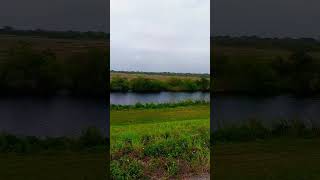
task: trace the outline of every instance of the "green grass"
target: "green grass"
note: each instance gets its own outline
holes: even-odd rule
[[[209,117],[209,104],[196,105],[177,107],[172,107],[156,109],[143,109],[111,110],[111,135],[110,140],[111,162],[111,173],[113,179],[131,179],[154,178],[180,178],[197,174],[208,173],[209,169],[210,156],[209,133],[210,124]]]
[[[254,180],[258,179],[263,180],[313,180],[320,179],[320,170],[319,166],[320,160],[320,138],[310,139],[294,138],[290,138],[277,138],[266,140],[248,142],[228,143],[218,143],[213,147],[212,154],[212,175],[213,179],[234,180],[232,179],[243,180]]]
[[[210,114],[209,105],[197,105],[195,106],[180,107],[172,108],[150,109],[143,109],[123,110],[117,111],[113,109],[110,113],[111,120],[110,122],[111,126],[118,125],[136,124],[145,123],[161,122],[180,121],[198,119],[202,119],[209,118]]]
[[[44,179],[49,180],[87,180],[91,179],[96,180],[103,180],[107,179],[106,169],[107,169],[107,152],[94,153],[72,152],[49,152],[47,153],[28,154],[4,153],[0,153],[0,179],[13,180],[40,180]]]
[[[5,133],[0,133],[0,179],[17,180],[23,179],[30,180],[39,180],[46,179],[51,180],[94,179],[98,180],[106,179],[107,177],[106,169],[108,168],[108,140],[102,135],[98,129],[94,128],[88,128],[78,137],[41,137],[35,137],[17,136]]]

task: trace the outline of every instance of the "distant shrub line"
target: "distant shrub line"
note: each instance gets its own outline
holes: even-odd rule
[[[191,77],[197,77],[202,78],[200,77],[210,78],[210,74],[204,73],[183,73],[167,72],[152,72],[136,71],[118,71],[112,70],[109,72],[114,73],[121,73],[137,75],[137,74],[144,75],[159,75],[170,76],[174,76]]]
[[[211,59],[211,61],[213,68],[213,77],[214,79],[212,91],[233,94],[238,92],[261,95],[274,95],[287,93],[297,95],[304,95],[302,96],[320,94],[320,66],[319,59],[316,59],[312,54],[312,52],[301,49],[290,52],[292,53],[287,57],[285,55],[281,56],[266,56],[262,54],[252,55],[249,51],[247,56],[241,56],[236,53],[232,54],[227,54],[227,52],[216,52]],[[235,46],[235,51],[238,49]],[[242,52],[239,49],[239,54]]]
[[[220,128],[215,131],[211,133],[211,144],[217,143],[230,142],[234,142],[251,141],[283,137],[307,138],[313,138],[320,137],[320,128],[312,126],[311,127],[307,127],[304,122],[297,120],[291,120],[293,121],[286,120],[282,120],[274,124],[270,127],[264,126],[260,121],[254,120],[250,120],[249,122],[239,126],[229,126]]]
[[[211,44],[214,46],[218,46],[239,47],[245,47],[266,48],[277,48],[291,50],[303,49],[314,50],[319,50],[320,45],[320,41],[318,39],[310,38],[288,38],[290,37],[282,38],[277,38],[275,37],[271,38],[255,36],[241,36],[237,37],[231,36],[213,36],[215,37],[211,37]]]
[[[181,107],[197,105],[209,105],[209,102],[207,101],[200,101],[185,100],[187,101],[183,101],[174,103],[144,103],[146,104],[141,103],[137,103],[133,105],[121,105],[111,104],[110,107],[111,110],[120,110],[139,109],[153,109],[170,108]]]
[[[26,94],[47,95],[56,94],[61,92],[65,92],[72,95],[77,95],[104,96],[108,88],[107,78],[108,70],[109,52],[107,49],[95,48],[89,48],[81,52],[73,52],[60,59],[54,52],[49,49],[41,51],[39,50],[35,50],[29,43],[21,42],[14,47],[8,48],[5,56],[1,57],[0,70],[0,95],[4,95],[11,94],[15,95]]]
[[[116,77],[112,77],[111,81],[110,86],[111,91],[116,92],[126,92],[130,91],[135,92],[150,92],[173,91],[187,91],[191,92],[198,91],[209,91],[210,84],[210,80],[208,78],[204,77],[199,78],[194,80],[189,78],[183,78],[173,77],[166,80],[162,80],[149,78],[141,76],[129,80],[129,79],[124,77],[114,76]]]
[[[4,26],[6,27],[0,28],[0,34],[8,35],[27,36],[39,36],[49,38],[76,39],[105,39],[105,40],[109,39],[109,34],[105,33],[106,32],[90,31],[85,32],[75,31],[52,31],[40,29],[30,30],[25,30],[13,29],[15,28],[8,26]]]
[[[99,130],[95,128],[89,128],[82,132],[81,136],[76,138],[62,137],[50,137],[42,138],[34,136],[16,136],[11,134],[5,133],[0,133],[0,152],[3,153],[13,152],[18,153],[32,153],[50,151],[103,151],[107,152],[109,140],[101,134]]]

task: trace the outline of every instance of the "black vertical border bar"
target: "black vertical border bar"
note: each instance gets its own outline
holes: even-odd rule
[[[110,47],[111,43],[110,42],[110,0],[105,0],[107,1],[106,6],[106,20],[105,18],[106,24],[106,32],[108,33],[108,37],[106,45],[107,45],[108,54],[107,67],[107,77],[106,75],[107,80],[106,83],[107,83],[106,102],[105,101],[107,111],[106,115],[107,117],[106,126],[107,134],[106,132],[107,139],[106,137],[107,145],[107,152],[106,173],[106,177],[107,179],[111,179],[110,168],[110,145],[110,52],[111,54]]]
[[[214,7],[214,0],[210,0],[210,47],[209,45],[210,49],[210,179],[215,179],[213,178],[214,166],[214,152],[213,154],[214,148],[213,150],[214,144],[213,134],[214,128],[214,108],[215,110],[214,101],[214,96],[213,92],[214,84],[214,69],[212,60],[213,54],[213,44],[214,30],[213,32],[214,26],[214,11],[213,13]]]

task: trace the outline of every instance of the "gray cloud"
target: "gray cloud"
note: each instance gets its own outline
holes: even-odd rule
[[[319,37],[320,33],[320,25],[317,20],[320,19],[320,10],[319,12],[320,2],[317,0],[240,0],[213,0],[211,4],[212,6],[211,13],[212,17],[211,26],[211,33],[218,35],[255,35],[277,37],[282,37],[286,36],[295,37]]]
[[[134,0],[111,0],[111,7],[111,69],[117,70],[152,71],[189,72],[209,72],[209,60],[210,12],[209,0]]]
[[[33,29],[38,28],[54,30],[65,30],[96,31],[94,30],[103,31],[108,31],[109,27],[109,0],[35,0],[9,0],[1,3],[0,10],[0,26],[5,26],[7,25],[23,29]]]

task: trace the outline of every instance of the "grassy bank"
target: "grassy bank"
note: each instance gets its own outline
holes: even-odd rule
[[[257,121],[251,121],[246,125],[226,127],[218,130],[211,135],[211,154],[212,158],[211,165],[213,174],[213,178],[230,180],[233,179],[245,179],[252,180],[256,179],[269,180],[320,179],[319,169],[317,165],[320,161],[319,155],[320,146],[318,145],[320,141],[320,133],[319,128],[306,126],[300,121],[282,121],[270,127],[266,127]]]
[[[81,136],[72,138],[68,137],[46,137],[16,136],[11,134],[3,133],[0,134],[0,167],[1,171],[0,175],[0,179],[17,180],[28,179],[32,180],[39,179],[46,179],[50,180],[63,179],[93,179],[102,180],[107,178],[106,170],[108,167],[108,141],[96,128],[89,128],[88,130],[84,131]]]
[[[0,167],[1,171],[0,175],[0,179],[13,180],[39,180],[43,179],[52,180],[84,180],[86,179],[103,180],[107,179],[107,175],[106,170],[108,167],[106,163],[109,161],[107,160],[108,154],[106,151],[102,152],[74,152],[60,151],[56,152],[54,151],[52,152],[31,154],[9,153],[0,153]]]
[[[130,91],[137,92],[149,92],[172,91],[177,92],[186,91],[190,92],[199,91],[209,91],[210,79],[208,74],[190,74],[168,73],[154,73],[132,72],[119,72],[113,71],[110,75],[110,81],[111,79],[110,87],[111,91],[116,92],[126,92]]]
[[[302,180],[300,179],[316,180],[320,178],[320,170],[319,166],[320,160],[320,138],[307,139],[301,138],[277,138],[265,140],[257,141],[226,143],[217,143],[212,150],[212,158],[211,162],[212,172],[211,178],[216,179],[231,180],[235,179],[244,180],[254,180],[258,179],[263,180]]]
[[[207,173],[209,170],[209,161],[210,157],[209,148],[209,104],[194,104],[194,105],[171,107],[164,107],[157,109],[138,109],[132,108],[117,110],[111,110],[111,135],[110,139],[111,163],[111,173],[113,179],[121,179],[125,178],[130,179],[153,178],[173,178],[191,176],[197,174]]]

